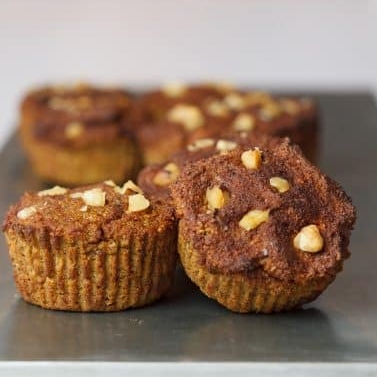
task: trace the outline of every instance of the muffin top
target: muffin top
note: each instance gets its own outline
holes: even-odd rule
[[[207,138],[199,139],[188,145],[174,154],[169,160],[164,163],[150,165],[141,170],[138,176],[138,184],[145,192],[164,200],[169,199],[170,195],[169,187],[178,177],[181,171],[185,165],[214,155],[226,153],[238,147],[263,147],[272,146],[280,142],[280,139],[271,137],[257,132],[231,132],[226,134],[221,138]]]
[[[233,89],[230,85],[222,83],[200,83],[191,85],[187,85],[182,83],[171,83],[159,88],[148,92],[144,94],[139,102],[140,106],[146,115],[151,120],[159,120],[163,119],[167,111],[176,105],[182,103],[189,105],[199,106],[205,102],[211,100],[220,99],[228,92]]]
[[[118,138],[126,134],[126,121],[131,115],[130,98],[125,90],[95,87],[84,84],[78,84],[74,86],[58,86],[44,87],[31,92],[24,99],[21,106],[21,110],[24,117],[29,117],[33,125],[31,132],[35,138],[59,144],[77,146],[98,142],[104,142]]]
[[[69,242],[98,243],[104,240],[115,239],[128,239],[132,235],[156,234],[170,228],[174,228],[175,220],[172,208],[164,205],[153,199],[145,197],[140,188],[130,181],[126,183],[121,187],[116,186],[111,180],[102,183],[70,190],[57,186],[51,189],[34,193],[28,192],[24,194],[18,203],[10,208],[5,218],[3,226],[3,231],[13,231],[27,239],[37,236],[40,242],[48,244],[58,242],[62,239]]]
[[[288,139],[283,139],[274,146],[255,148],[238,148],[226,154],[216,155],[185,166],[177,180],[171,187],[172,196],[175,203],[177,215],[181,219],[184,238],[199,253],[201,262],[209,270],[224,273],[250,272],[260,267],[270,275],[279,279],[299,282],[305,280],[316,279],[326,275],[335,275],[342,267],[342,261],[349,255],[347,250],[349,234],[355,220],[355,211],[350,199],[344,192],[339,185],[324,175],[305,158],[298,147],[290,143]]]
[[[170,86],[145,94],[141,99],[139,105],[139,112],[144,114],[144,120],[139,121],[135,128],[138,141],[142,149],[150,147],[157,148],[163,140],[169,140],[171,135],[175,142],[171,148],[173,153],[198,139],[212,137],[217,138],[228,132],[245,132],[257,131],[274,136],[288,136],[296,143],[304,142],[309,130],[317,128],[317,110],[313,101],[305,98],[285,97],[273,96],[267,93],[259,91],[244,91],[232,88],[213,85],[201,85],[187,86],[181,85]]]

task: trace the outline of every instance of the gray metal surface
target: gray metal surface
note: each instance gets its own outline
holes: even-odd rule
[[[323,295],[313,303],[295,312],[271,315],[244,315],[231,313],[203,295],[179,272],[175,289],[168,298],[145,308],[110,314],[87,314],[49,311],[27,304],[20,299],[14,287],[6,247],[2,237],[0,243],[0,361],[138,361],[193,362],[197,361],[274,362],[324,363],[360,362],[375,368],[377,364],[377,171],[377,109],[370,94],[318,94],[323,119],[322,152],[320,164],[324,171],[340,182],[352,197],[358,210],[358,218],[351,244],[351,257],[345,264],[345,269]],[[9,204],[15,201],[25,190],[41,189],[41,183],[33,177],[16,141],[13,137],[3,150],[0,160],[0,212],[2,216]]]

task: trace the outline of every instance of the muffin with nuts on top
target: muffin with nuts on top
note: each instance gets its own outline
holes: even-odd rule
[[[95,183],[107,179],[111,179],[118,183],[134,176],[140,165],[140,158],[134,139],[128,128],[132,115],[132,108],[128,94],[124,91],[119,89],[107,89],[80,84],[75,86],[58,86],[44,87],[30,92],[24,99],[21,106],[21,110],[19,131],[22,143],[29,158],[34,172],[45,181],[71,186]]]
[[[249,133],[245,132],[241,133],[234,132],[223,135],[225,136],[221,138],[207,138],[199,139],[190,144],[176,153],[165,163],[155,164],[150,165],[144,168],[139,172],[138,179],[138,184],[146,193],[162,200],[170,201],[170,185],[176,181],[180,173],[186,164],[189,164],[204,158],[207,158],[216,154],[223,154],[240,147],[271,147],[280,142],[280,138],[274,138],[257,132]]]
[[[145,165],[164,162],[170,158],[172,154],[183,148],[194,140],[219,134],[230,121],[232,114],[229,108],[222,100],[225,94],[234,89],[226,84],[206,83],[193,85],[175,84],[165,85],[160,89],[147,92],[137,101],[139,112],[144,114],[144,121],[141,121],[135,129],[135,135],[140,147]]]
[[[258,132],[273,136],[288,137],[302,148],[305,154],[310,160],[315,161],[318,147],[318,112],[312,100],[297,97],[275,96],[259,91],[243,91],[229,86],[209,85],[186,86],[182,85],[167,86],[158,91],[153,91],[145,94],[140,101],[139,107],[144,115],[144,119],[136,129],[136,136],[143,154],[145,164],[159,163],[168,160],[174,152],[199,139],[211,137],[221,137],[224,133],[235,132]]]
[[[231,121],[230,126],[231,130],[242,132],[251,132],[255,130],[268,135],[282,137],[289,137],[292,142],[299,145],[305,155],[310,161],[315,162],[318,154],[319,134],[319,130],[318,111],[313,100],[303,97],[273,96],[265,92],[253,91],[251,92],[233,92],[229,93],[225,96],[224,101],[234,112],[234,116]]]
[[[172,285],[176,263],[176,222],[172,208],[145,196],[139,187],[129,181],[119,188],[111,180],[103,183],[70,190],[57,186],[51,189],[33,193],[26,192],[18,203],[10,208],[5,218],[3,229],[9,248],[16,285],[22,297],[28,302],[50,309],[77,311],[116,311],[145,305],[158,299],[166,293]]]
[[[183,267],[190,278],[207,295],[231,310],[238,312],[262,312],[269,313],[292,309],[315,299],[334,279],[337,273],[342,270],[343,262],[349,255],[348,248],[350,233],[355,220],[355,211],[350,199],[337,183],[324,175],[305,158],[298,147],[285,139],[270,148],[238,148],[225,154],[217,155],[186,165],[171,190],[179,220],[178,249]]]

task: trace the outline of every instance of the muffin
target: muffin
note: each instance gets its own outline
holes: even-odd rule
[[[178,249],[182,264],[188,276],[204,293],[234,312],[260,312],[269,313],[292,309],[315,299],[334,279],[337,273],[342,270],[343,262],[349,255],[348,249],[350,233],[355,220],[355,211],[350,199],[339,185],[323,174],[306,159],[298,147],[284,139],[271,148],[238,148],[225,154],[217,155],[186,165],[175,183],[170,186],[179,220]]]
[[[167,293],[173,282],[176,263],[176,222],[172,208],[162,204],[152,198],[148,199],[143,195],[139,187],[129,181],[119,188],[111,181],[70,190],[58,186],[36,193],[25,193],[19,202],[10,208],[5,218],[3,228],[9,249],[16,286],[24,300],[44,308],[74,311],[116,311],[149,304]]]
[[[163,162],[169,159],[172,154],[198,139],[212,137],[218,138],[231,131],[246,132],[252,132],[256,130],[271,136],[286,136],[299,145],[310,160],[315,161],[318,145],[318,113],[313,102],[309,99],[288,97],[276,97],[260,91],[247,92],[228,87],[209,85],[187,86],[169,86],[160,90],[147,93],[140,101],[139,113],[145,112],[144,120],[139,122],[135,129],[137,139],[146,165]]]
[[[135,127],[135,136],[142,153],[144,165],[148,165],[163,162],[169,159],[172,155],[196,140],[208,137],[213,137],[222,133],[226,130],[231,118],[231,112],[220,102],[216,100],[210,101],[201,107],[182,102],[175,105],[165,114],[161,120],[142,123]],[[219,108],[226,109],[223,113]]]
[[[108,89],[93,87],[81,84],[67,87],[44,87],[31,92],[22,101],[19,131],[22,143],[30,161],[35,174],[45,181],[71,186],[84,185],[111,179],[118,183],[122,182],[126,179],[134,177],[140,165],[140,157],[134,138],[129,130],[128,124],[131,120],[131,112],[130,99],[127,93],[119,89]]]
[[[282,137],[289,137],[292,142],[299,145],[307,158],[312,162],[316,161],[319,145],[319,130],[318,111],[314,102],[310,99],[302,97],[272,96],[263,92],[254,91],[252,92],[239,93],[235,92],[230,93],[224,98],[224,102],[230,106],[235,112],[230,125],[230,129],[241,132],[257,130],[268,135]]]
[[[256,132],[233,132],[225,134],[223,138],[207,138],[199,139],[172,155],[170,159],[163,163],[149,165],[140,171],[137,180],[138,184],[146,193],[166,202],[170,201],[170,185],[175,182],[185,165],[214,155],[228,152],[238,147],[263,147],[272,146],[280,142],[280,138],[274,138],[254,131]]]

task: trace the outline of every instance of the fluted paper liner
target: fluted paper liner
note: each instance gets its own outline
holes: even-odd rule
[[[179,231],[178,242],[178,250],[181,262],[187,275],[200,289],[205,295],[218,301],[220,304],[233,311],[242,313],[253,312],[269,313],[283,311],[298,307],[304,303],[314,300],[333,280],[333,277],[329,277],[318,282],[309,282],[302,285],[298,285],[293,282],[284,282],[268,275],[260,268],[248,273],[237,273],[227,274],[210,272],[207,268],[200,263],[200,257],[199,252],[192,247],[189,241],[184,238],[182,231]]]
[[[63,238],[58,245],[51,243],[46,236],[40,237],[36,234],[31,237],[25,237],[12,231],[6,232],[6,237],[12,262],[16,285],[22,297],[27,301],[45,308],[75,311],[116,311],[145,305],[158,299],[168,291],[173,282],[176,263],[176,235],[174,230],[169,228],[155,235],[144,234],[142,238],[134,236],[127,240],[107,240],[103,242],[97,252],[87,252],[83,243],[70,244]]]

